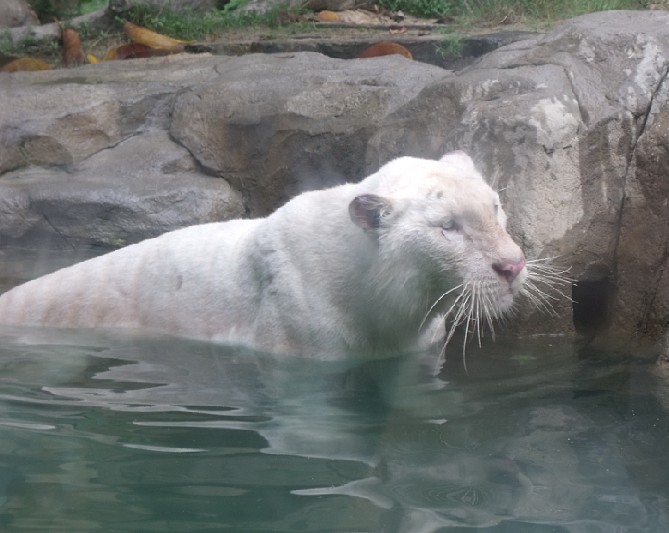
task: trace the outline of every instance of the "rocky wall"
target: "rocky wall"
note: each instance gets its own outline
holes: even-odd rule
[[[257,54],[240,57],[180,56],[91,65],[69,70],[0,75],[0,246],[119,246],[184,225],[243,216],[262,216],[303,190],[359,179],[400,154],[436,157],[455,147],[470,152],[504,199],[512,232],[531,258],[556,257],[580,283],[563,291],[577,300],[576,305],[561,297],[553,304],[556,317],[521,307],[516,327],[527,333],[569,332],[659,342],[669,326],[669,271],[667,267],[669,230],[668,127],[669,14],[660,11],[599,13],[570,20],[548,34],[502,47],[457,73],[396,56],[341,61],[313,53]]]

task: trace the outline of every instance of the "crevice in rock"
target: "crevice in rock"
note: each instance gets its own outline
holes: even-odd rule
[[[618,269],[618,252],[621,238],[623,217],[627,198],[626,192],[629,175],[635,155],[638,144],[644,134],[654,106],[657,97],[669,76],[669,63],[667,63],[661,76],[656,86],[652,92],[647,106],[644,112],[635,118],[639,125],[635,135],[631,142],[630,147],[625,166],[625,171],[622,178],[621,197],[616,224],[616,233],[612,256],[614,261],[614,279],[617,279]]]
[[[662,279],[663,279],[665,266],[669,259],[669,240],[665,244],[663,251],[658,262],[658,265],[653,282],[648,284],[650,285],[649,292],[649,298],[644,301],[642,316],[639,322],[638,327],[640,333],[650,333],[651,316],[653,311]]]
[[[601,264],[593,264],[588,267],[585,272],[572,286],[572,301],[573,323],[576,330],[579,334],[592,337],[609,325],[610,307],[613,299],[614,287],[611,276],[611,271],[608,266]]]
[[[168,137],[173,143],[185,150],[191,158],[195,166],[194,171],[205,176],[215,178],[224,178],[218,170],[203,164],[200,160],[190,148],[190,147],[178,138],[173,135],[169,129],[167,131]]]
[[[564,73],[571,89],[572,94],[577,103],[577,106],[579,110],[580,120],[583,125],[586,127],[589,121],[589,117],[586,109],[582,103],[575,85],[572,74],[569,71],[566,66],[562,65],[555,65],[557,66],[561,66]]]
[[[78,250],[63,233],[54,225],[46,214],[42,213],[42,216],[44,220],[48,225],[61,240],[70,248],[75,251]]]
[[[548,63],[514,63],[497,68],[500,70],[513,70],[521,68],[544,66],[551,66],[559,68],[563,71],[571,91],[572,96],[576,100],[581,122],[587,126],[588,116],[576,90],[573,79],[565,65],[558,63],[546,62]]]
[[[144,131],[136,131],[125,135],[114,142],[95,151],[85,156],[84,158],[69,166],[66,170],[69,173],[73,173],[78,171],[78,167],[90,159],[95,157],[107,151],[112,150],[118,147],[128,141],[145,133]]]

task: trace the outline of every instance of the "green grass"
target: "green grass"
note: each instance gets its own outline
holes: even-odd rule
[[[435,45],[435,48],[438,54],[443,58],[458,58],[462,56],[463,48],[463,36],[459,32],[447,31],[442,32],[444,38],[440,43]]]
[[[93,12],[99,10],[108,8],[107,7],[110,1],[106,0],[81,0],[80,14],[85,14]]]
[[[29,33],[20,43],[14,43],[8,30],[0,34],[0,55],[15,57],[36,57],[45,59],[50,61],[60,57],[63,53],[59,41],[40,39]]]
[[[279,25],[279,9],[277,8],[264,15],[236,11],[236,8],[248,2],[248,0],[233,0],[222,9],[210,11],[205,13],[179,13],[166,9],[157,9],[153,7],[138,5],[123,14],[124,19],[139,25],[170,36],[174,38],[186,40],[200,40],[205,39],[212,35],[232,29],[260,26],[274,28]]]
[[[525,22],[529,24],[543,24],[591,12],[619,9],[639,9],[647,7],[648,1],[644,0],[379,0],[380,5],[392,10],[400,10],[417,16],[447,18],[466,25],[486,25],[505,22]]]

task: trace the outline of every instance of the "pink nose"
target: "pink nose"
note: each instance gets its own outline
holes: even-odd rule
[[[503,277],[510,283],[517,277],[526,265],[526,260],[524,256],[517,262],[501,262],[493,263],[492,267],[494,271]]]

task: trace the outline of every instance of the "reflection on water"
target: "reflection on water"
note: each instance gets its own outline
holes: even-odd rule
[[[560,339],[499,342],[468,356],[469,375],[464,373],[458,355],[437,380],[418,363],[418,356],[361,364],[354,361],[318,362],[295,358],[279,359],[247,350],[174,339],[129,334],[0,329],[0,529],[4,531],[286,531],[365,531],[414,532],[471,530],[510,532],[668,531],[669,418],[659,401],[665,386],[654,378],[649,365],[611,354],[587,353]]]

